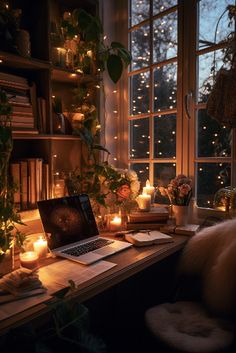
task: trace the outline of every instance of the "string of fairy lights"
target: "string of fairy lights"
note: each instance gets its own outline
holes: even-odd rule
[[[176,109],[177,101],[177,64],[158,65],[153,70],[153,94],[148,93],[151,87],[150,81],[152,77],[149,65],[151,56],[153,56],[153,62],[164,59],[162,56],[163,52],[167,53],[166,60],[177,55],[177,23],[170,24],[171,16],[153,21],[153,53],[151,53],[149,44],[150,40],[150,25],[146,22],[137,28],[137,25],[143,21],[148,19],[150,15],[150,0],[141,0],[139,1],[132,1],[130,23],[131,25],[130,38],[132,57],[132,64],[130,80],[130,121],[132,133],[132,138],[130,152],[130,158],[138,160],[147,159],[149,155],[149,149],[150,137],[149,130],[146,134],[144,120],[149,118],[150,110],[149,97],[153,96],[153,101],[151,105],[153,110],[154,119],[162,117],[168,117],[168,114],[163,115],[162,111]],[[227,126],[223,126],[222,132],[217,125],[209,126],[200,121],[198,124],[198,134],[201,134],[207,142],[208,146],[212,146],[213,150],[209,148],[209,153],[221,158],[230,156],[224,140],[226,134],[225,130]],[[215,165],[218,170],[215,174],[215,185],[225,186],[230,180],[224,175],[226,166],[225,164],[216,162]],[[159,3],[153,2],[153,14],[159,13],[177,4],[175,0],[171,1],[162,1],[163,6]],[[153,142],[157,149],[156,156],[162,158],[163,154],[162,136],[158,136],[158,131],[153,136]],[[161,39],[157,45],[157,35],[163,39],[167,30],[170,39],[162,49]],[[202,163],[198,170],[199,178],[201,173],[207,172],[209,165]],[[140,163],[143,168],[139,170],[140,175],[145,172],[145,167],[144,163]],[[168,88],[163,99],[163,82],[165,87]],[[176,130],[170,130],[170,135],[176,135]],[[207,205],[212,204],[212,200],[206,200]],[[175,155],[169,158],[176,159]],[[144,71],[136,73],[135,70]],[[134,119],[140,114],[140,118]],[[209,72],[208,76],[213,74]],[[165,133],[169,134],[166,129]],[[160,50],[156,50],[159,46]]]

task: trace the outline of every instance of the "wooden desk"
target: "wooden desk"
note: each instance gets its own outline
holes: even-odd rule
[[[184,245],[187,241],[188,237],[180,235],[173,235],[174,242],[160,245],[155,245],[144,247],[132,247],[115,255],[109,256],[106,260],[118,264],[115,267],[80,285],[78,291],[76,291],[76,300],[79,302],[83,302],[94,297],[100,293],[131,277],[152,265],[164,259],[182,249]],[[5,320],[0,322],[0,331],[3,335],[10,328],[19,326],[27,322],[31,322],[37,325],[37,323],[47,316],[49,309],[47,305],[43,304],[40,304]],[[55,260],[60,262],[60,259]]]

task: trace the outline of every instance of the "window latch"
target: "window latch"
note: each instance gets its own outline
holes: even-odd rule
[[[190,92],[189,93],[185,95],[185,111],[188,118],[189,119],[191,119],[190,110],[189,111],[190,102],[191,98],[192,100],[193,94],[194,93]]]

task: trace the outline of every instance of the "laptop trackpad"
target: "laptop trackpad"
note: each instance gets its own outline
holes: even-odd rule
[[[116,248],[112,247],[112,245],[107,245],[107,246],[97,249],[93,251],[94,254],[98,254],[104,256],[112,254],[115,252]]]
[[[80,255],[78,259],[79,261],[80,262],[87,265],[90,264],[91,264],[99,260],[101,260],[101,255],[99,254],[94,253],[96,252],[90,252],[83,255]],[[76,261],[76,258],[75,259]]]

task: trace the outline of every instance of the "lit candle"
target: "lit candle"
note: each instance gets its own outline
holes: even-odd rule
[[[38,240],[33,243],[34,250],[38,255],[38,256],[42,258],[42,257],[46,257],[47,255],[48,249],[47,244],[47,240],[43,239],[43,238],[41,235]]]
[[[32,251],[27,251],[29,252],[20,253],[20,262],[21,266],[29,269],[33,269],[37,268],[38,264],[38,254],[36,252]]]
[[[93,53],[92,50],[88,50],[87,52],[87,56],[91,58],[93,57]]]
[[[111,219],[110,222],[110,231],[116,231],[121,229],[121,217],[117,216],[113,216],[115,217]]]
[[[137,197],[137,201],[139,206],[139,209],[142,211],[149,211],[151,207],[151,195],[147,194],[148,193],[143,192],[143,194],[142,194]]]
[[[151,196],[151,203],[154,203],[155,187],[150,185],[150,181],[148,180],[146,181],[146,185],[147,186],[143,187],[143,193],[145,193]]]

